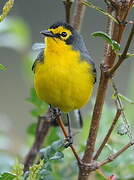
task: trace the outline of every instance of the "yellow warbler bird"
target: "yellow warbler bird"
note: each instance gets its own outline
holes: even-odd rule
[[[96,71],[94,63],[89,54],[86,47],[82,37],[72,26],[66,23],[62,22],[58,22],[54,24],[48,29],[40,32],[44,35],[44,40],[45,46],[39,54],[33,65],[34,77],[34,84],[36,92],[39,98],[53,107],[59,108],[63,112],[69,112],[74,110],[79,109],[86,104],[87,104],[92,94],[93,88],[96,78]]]

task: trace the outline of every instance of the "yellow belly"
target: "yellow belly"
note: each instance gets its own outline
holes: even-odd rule
[[[75,54],[73,53],[69,55],[64,60],[64,56],[54,54],[54,55],[49,56],[49,55],[45,58],[45,62],[42,64],[39,63],[36,68],[36,70],[34,80],[35,87],[37,94],[41,99],[47,103],[52,105],[52,106],[60,108],[62,112],[68,112],[80,108],[87,103],[92,93],[93,87],[94,78],[92,72],[92,68],[90,64],[89,64],[85,61],[80,61],[80,57],[79,54]]]

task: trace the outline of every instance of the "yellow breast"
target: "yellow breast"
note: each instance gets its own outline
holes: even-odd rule
[[[63,44],[61,44],[65,42],[57,42],[52,39],[46,42],[47,46],[45,49],[44,54],[44,63],[38,63],[36,66],[34,81],[35,87],[37,94],[41,99],[47,103],[52,105],[52,106],[60,108],[62,112],[68,112],[80,108],[87,103],[92,93],[94,79],[92,71],[92,66],[88,63],[85,61],[80,60],[80,55],[78,51],[76,51],[72,50],[71,46]]]

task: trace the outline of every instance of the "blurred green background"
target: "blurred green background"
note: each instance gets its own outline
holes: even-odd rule
[[[47,28],[52,24],[57,21],[65,19],[65,13],[63,4],[61,0],[52,0],[54,1],[46,0],[30,0],[28,1],[20,0],[15,2],[14,6],[10,13],[10,16],[0,24],[0,64],[2,64],[6,67],[6,71],[0,71],[0,145],[0,151],[3,153],[7,152],[6,156],[7,158],[7,154],[12,154],[16,156],[24,155],[27,151],[27,136],[26,129],[31,122],[36,122],[36,119],[29,113],[34,106],[26,101],[26,98],[30,96],[30,90],[33,85],[33,79],[31,69],[31,63],[34,59],[35,55],[32,51],[32,44],[36,42],[42,42],[42,37],[40,31]],[[87,8],[84,20],[82,26],[81,32],[86,42],[87,47],[96,64],[98,72],[98,80],[99,78],[99,65],[103,58],[103,53],[104,41],[100,39],[94,39],[90,34],[95,31],[105,31],[106,20],[107,18],[93,9]],[[115,81],[120,92],[133,100],[134,100],[134,85],[133,80],[134,74],[133,70],[134,64],[133,58],[129,58],[121,67],[116,76]],[[111,107],[105,106],[105,115],[103,112],[103,119],[101,126],[100,134],[104,135],[104,131],[114,116],[113,112],[111,111]],[[125,104],[127,116],[130,120],[132,128],[134,127],[133,122],[134,115],[133,112],[133,105]],[[112,92],[109,88],[109,96],[107,96],[107,105],[114,107],[114,104],[111,98]],[[121,47],[123,47],[129,33],[131,25],[127,25],[127,30],[125,33]],[[93,3],[97,6],[105,9],[105,4],[101,1],[95,0]],[[83,135],[81,141],[84,142],[88,132],[85,128],[82,133]],[[120,136],[115,134],[116,138],[115,142],[121,141]],[[85,111],[89,112],[89,107],[91,112],[93,102],[88,108],[88,105]],[[134,12],[130,14],[129,19],[133,20]],[[134,44],[133,42],[130,50],[133,54]],[[1,5],[1,10],[5,1],[0,1]],[[88,121],[85,121],[86,126],[88,126]],[[128,140],[126,136],[121,138]],[[96,89],[97,85],[96,83],[95,88]],[[96,94],[96,90],[95,90],[94,94]],[[102,139],[101,135],[99,139]]]

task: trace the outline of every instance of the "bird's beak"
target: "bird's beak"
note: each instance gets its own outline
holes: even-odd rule
[[[47,30],[42,30],[44,31],[39,32],[45,36],[50,37],[55,37],[55,36],[52,32]]]

